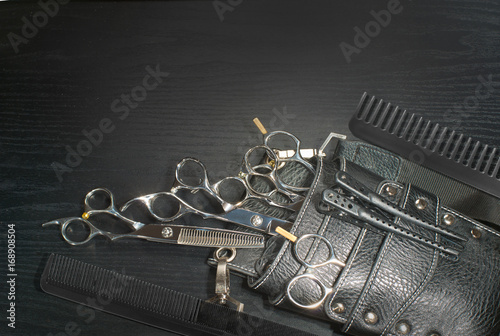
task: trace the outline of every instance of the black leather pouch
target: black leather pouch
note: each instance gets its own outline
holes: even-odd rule
[[[307,264],[322,264],[332,253],[320,239],[308,239],[299,245],[281,236],[270,237],[264,250],[241,250],[230,266],[233,272],[247,276],[250,287],[267,295],[271,304],[330,321],[337,325],[344,333],[352,335],[497,336],[500,331],[500,233],[441,204],[439,197],[417,187],[388,180],[361,166],[347,160],[342,155],[328,160],[318,156],[316,175],[301,209],[298,213],[290,233],[299,238],[309,234],[315,234],[325,238],[332,246],[335,257],[346,266],[330,263],[313,268]],[[384,203],[370,202],[338,184],[339,172],[345,172],[353,184],[358,186],[358,194],[375,192]],[[343,199],[340,205],[326,202],[326,198],[336,193]],[[387,216],[388,206],[399,211],[401,215]],[[348,209],[353,203],[358,214],[352,217],[353,209]],[[298,255],[306,262],[300,262]]]

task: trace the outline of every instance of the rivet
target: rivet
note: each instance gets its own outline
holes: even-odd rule
[[[336,302],[332,304],[332,311],[336,313],[337,314],[341,314],[345,311],[345,307],[343,303],[339,302]]]
[[[482,236],[482,232],[478,229],[477,228],[473,228],[471,231],[472,236],[477,239],[481,237]]]
[[[410,331],[411,329],[408,323],[404,322],[398,322],[396,325],[396,332],[401,335],[407,335]]]
[[[378,322],[378,317],[374,312],[368,311],[364,316],[364,321],[368,324],[374,324]]]
[[[439,333],[433,332],[427,335],[428,336],[441,336]]]
[[[394,186],[388,185],[385,187],[385,191],[389,196],[393,196],[396,195],[397,191],[397,190]]]
[[[173,231],[170,227],[167,227],[163,228],[163,229],[161,233],[164,238],[168,238],[172,236],[173,235]]]
[[[445,214],[442,218],[445,225],[449,225],[448,226],[453,224],[455,220],[455,217],[453,215],[449,214]]]
[[[422,210],[426,208],[427,204],[426,200],[420,198],[415,201],[415,206],[416,204],[417,209]]]
[[[255,215],[251,217],[251,221],[252,225],[256,226],[254,227],[258,227],[263,223],[263,219],[262,217],[258,215]]]

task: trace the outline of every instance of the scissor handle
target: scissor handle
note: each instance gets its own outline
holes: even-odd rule
[[[295,145],[295,149],[293,155],[287,158],[279,158],[278,156],[279,161],[285,162],[290,161],[295,161],[300,163],[312,172],[314,173],[315,171],[314,167],[306,160],[304,158],[301,153],[301,141],[297,137],[290,133],[285,131],[274,131],[267,134],[264,139],[264,145],[270,148],[272,148],[270,144],[270,140],[274,137],[278,135],[284,135],[290,138],[294,141]]]
[[[299,153],[297,154],[301,157],[302,157],[300,153],[300,146],[301,142],[300,141],[297,137],[290,133],[285,131],[274,131],[265,135],[264,140],[264,145],[265,145],[271,148],[269,144],[270,140],[271,139],[277,135],[283,135],[287,136],[292,139],[295,143],[295,154]]]
[[[299,207],[304,198],[302,195],[296,193],[289,190],[279,181],[277,175],[271,171],[276,168],[268,164],[260,164],[252,168],[255,169],[266,169],[270,171],[269,174],[260,173],[254,174],[247,170],[247,173],[244,173],[244,178],[247,188],[253,196],[256,196],[266,198],[270,200],[275,194],[281,195],[287,198],[290,202],[279,203],[271,205],[293,209]],[[270,181],[274,188],[270,191],[264,192],[256,190],[252,183],[251,179],[256,176],[263,177]]]
[[[283,135],[293,140],[295,144],[295,149],[292,149],[294,155],[284,158],[278,156],[276,166],[280,169],[287,162],[296,162],[306,168],[310,173],[315,174],[316,171],[312,164],[305,160],[301,153],[301,142],[297,137],[290,133],[283,131],[273,131],[275,132],[268,133],[264,139],[264,145],[272,148],[270,141],[274,136]],[[296,186],[290,185],[282,181],[279,182],[287,189],[294,192],[300,192],[305,191],[309,189],[309,187]]]
[[[186,157],[181,160],[176,166],[175,175],[178,186],[174,186],[174,188],[181,186],[187,188],[198,188],[207,186],[208,182],[208,177],[206,168],[204,164],[199,160],[194,158]],[[195,176],[199,180],[195,183],[190,183],[193,181],[186,181],[184,176],[183,178],[182,173],[188,163],[193,163],[201,168],[201,176]]]
[[[97,235],[101,235],[105,237],[110,240],[113,240],[125,237],[131,234],[117,234],[101,230],[96,227],[88,220],[84,218],[80,217],[69,217],[67,218],[55,220],[42,224],[42,226],[55,225],[59,225],[62,237],[68,244],[76,246],[85,244],[91,240]],[[70,230],[70,226],[76,222],[81,223],[89,230],[88,234],[85,239],[76,241],[72,239],[68,236],[68,230]]]
[[[249,149],[245,154],[244,159],[244,164],[245,168],[249,175],[265,177],[269,179],[273,184],[277,190],[290,197],[293,193],[286,189],[279,179],[277,172],[278,162],[278,158],[275,152],[270,148],[264,145],[259,145]],[[257,164],[253,166],[252,165],[250,157],[254,152],[259,149],[264,150],[272,163],[271,164],[265,163]],[[257,193],[262,194],[252,188],[250,182],[249,184],[251,189]],[[267,172],[260,172],[263,170],[267,170]]]
[[[203,190],[216,199],[223,207],[226,205],[223,200],[214,189],[214,188],[210,183],[206,167],[201,161],[195,158],[187,157],[179,162],[176,167],[175,174],[175,182],[171,190],[172,193],[176,193],[180,189],[186,189],[195,192],[199,190]],[[185,177],[182,176],[182,172],[185,168],[188,163],[192,163],[199,168],[198,176],[194,176],[199,180],[196,183],[190,183],[193,181],[186,181]]]
[[[121,212],[117,209],[112,192],[109,189],[100,187],[101,188],[96,188],[87,193],[84,202],[84,209],[85,213],[89,216],[93,214],[104,213],[109,214],[124,221],[131,229],[137,230],[143,227],[145,224],[135,221],[121,214]],[[106,206],[101,207],[97,208],[91,205],[91,198],[98,193],[103,193],[107,196],[107,201]]]
[[[298,238],[292,248],[295,256],[300,263],[309,269],[313,269],[331,264],[336,265],[340,267],[345,267],[345,263],[337,259],[332,245],[328,239],[321,235],[317,234],[306,234]],[[329,252],[327,259],[323,262],[317,264],[313,264],[306,261],[302,258],[298,252],[298,248],[300,244],[304,242],[304,240],[309,238],[313,238],[321,240],[327,247]]]
[[[265,145],[259,145],[251,148],[245,153],[244,160],[244,164],[246,169],[250,174],[260,176],[270,176],[276,172],[275,166],[277,166],[278,158],[276,154],[272,149]],[[274,161],[275,167],[270,164],[258,164],[252,165],[250,157],[254,151],[259,150],[265,150],[265,151],[271,161]],[[269,173],[262,173],[257,171],[256,168],[262,168],[264,167],[269,169]]]
[[[87,193],[84,200],[85,210],[87,212],[91,211],[95,212],[99,211],[106,212],[111,212],[116,209],[115,207],[113,193],[112,195],[111,191],[105,188],[95,188]],[[105,194],[107,198],[107,202],[105,207],[100,208],[96,208],[90,204],[91,198],[95,196],[97,193],[101,193],[101,192]]]
[[[249,175],[248,175],[243,178],[236,176],[227,177],[219,181],[213,185],[213,188],[224,201],[230,204],[235,208],[239,208],[248,200],[256,200],[264,202],[274,207],[296,211],[300,209],[303,199],[299,199],[293,202],[286,194],[280,194],[288,200],[284,202],[280,202],[269,198],[280,191],[275,189],[266,193],[257,192],[251,185],[248,179]],[[243,186],[243,191],[241,196],[237,201],[225,199],[221,192],[221,186],[228,181],[235,181]],[[223,208],[227,211],[232,209]]]
[[[71,217],[55,220],[42,224],[42,226],[55,225],[59,225],[60,227],[61,234],[64,240],[71,245],[82,245],[86,243],[92,239],[95,235],[103,234],[103,232],[95,227],[91,222],[83,218],[79,217]],[[85,239],[78,241],[73,240],[68,236],[67,232],[70,225],[76,222],[82,223],[90,231]]]
[[[248,188],[245,180],[237,176],[229,176],[231,177],[226,177],[212,185],[214,191],[223,202],[230,204],[234,207],[240,207],[247,200],[252,197]],[[228,181],[235,181],[243,187],[242,194],[237,200],[228,199],[222,195],[221,187],[224,183],[228,183]]]
[[[309,273],[306,273],[295,277],[288,283],[287,288],[287,295],[290,301],[297,306],[301,308],[308,309],[314,309],[319,307],[324,301],[328,295],[332,293],[333,288],[327,287],[314,275]],[[294,298],[292,294],[292,289],[300,279],[308,279],[312,281],[317,284],[320,288],[322,293],[321,298],[317,301],[311,304],[303,304]]]
[[[145,205],[147,209],[152,216],[159,221],[164,222],[171,222],[181,217],[187,213],[194,213],[202,216],[206,218],[217,216],[212,214],[199,210],[192,206],[174,193],[168,192],[159,192],[147,195],[146,195],[129,200],[122,208],[122,211],[126,210],[131,203],[138,201]],[[155,200],[163,196],[165,196],[174,199],[178,206],[177,211],[171,216],[165,217],[158,214],[154,207]]]

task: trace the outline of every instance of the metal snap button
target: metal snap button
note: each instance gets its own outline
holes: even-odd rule
[[[478,229],[477,228],[473,228],[471,231],[472,238],[473,237],[477,239],[481,237],[482,236],[482,232]]]
[[[365,313],[364,317],[364,321],[368,324],[374,324],[378,322],[378,316],[373,312],[369,311]]]
[[[401,335],[407,335],[410,331],[411,329],[409,324],[403,321],[399,322],[398,322],[395,327],[397,333]]]
[[[420,198],[415,201],[415,206],[416,204],[417,209],[421,210],[425,209],[427,205],[427,201],[424,199]]]
[[[455,217],[453,215],[449,214],[445,214],[442,218],[443,221],[445,225],[449,226],[453,224],[455,220]]]
[[[337,314],[341,314],[345,311],[345,307],[343,303],[339,302],[336,302],[332,304],[332,311]]]
[[[394,186],[388,185],[387,185],[384,190],[389,196],[393,196],[396,195],[397,191],[397,190]]]

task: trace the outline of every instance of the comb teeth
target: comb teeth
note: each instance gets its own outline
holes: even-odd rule
[[[109,299],[118,304],[142,308],[164,316],[176,316],[187,321],[196,321],[201,300],[184,294],[180,293],[115,272],[104,269],[59,255],[51,255],[50,260],[50,265],[44,273],[41,284],[43,288],[50,285],[59,288],[65,288],[87,296],[96,297],[110,294]]]
[[[183,228],[181,229],[178,241],[181,244],[187,245],[216,247],[233,247],[237,248],[250,247],[264,247],[264,237],[261,235],[251,235],[246,233],[242,233],[219,231],[213,231],[198,229]]]
[[[424,156],[421,164],[496,196],[500,198],[500,153],[496,148],[483,144],[453,130],[417,116],[374,97],[364,93],[361,99],[356,112],[350,122],[349,126],[353,134],[362,139],[392,151],[410,160],[416,160],[411,156],[418,152]]]

